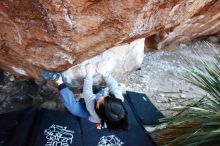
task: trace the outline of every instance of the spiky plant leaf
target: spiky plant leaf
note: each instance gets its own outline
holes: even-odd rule
[[[210,95],[204,97],[199,101],[193,105],[187,106],[179,111],[180,113],[173,117],[167,117],[160,119],[160,123],[166,123],[167,125],[166,129],[159,130],[153,133],[154,138],[159,145],[175,145],[173,146],[180,145],[192,146],[203,145],[219,145],[220,141],[220,69],[219,65],[220,61],[220,55],[215,55],[216,62],[209,62],[201,61],[203,65],[202,67],[191,66],[191,68],[186,70],[189,72],[189,75],[184,78],[186,81],[198,87]]]

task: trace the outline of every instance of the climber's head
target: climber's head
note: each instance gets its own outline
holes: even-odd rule
[[[109,96],[104,96],[99,98],[95,105],[95,110],[96,112],[103,122],[105,122],[108,128],[108,129],[113,130],[127,130],[128,128],[128,123],[127,112],[121,100],[120,99],[107,95]]]

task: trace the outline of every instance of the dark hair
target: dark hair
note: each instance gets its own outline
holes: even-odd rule
[[[122,102],[123,101],[119,99],[111,96],[106,96],[104,99],[104,104],[99,105],[99,108],[96,108],[96,103],[95,106],[95,110],[99,117],[101,118],[102,122],[105,122],[109,130],[127,130],[128,128],[128,121],[127,112]]]

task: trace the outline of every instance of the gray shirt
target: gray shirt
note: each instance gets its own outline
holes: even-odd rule
[[[86,105],[86,107],[90,115],[89,120],[90,121],[96,123],[100,123],[100,119],[98,115],[96,113],[94,108],[95,106],[96,95],[93,92],[93,88],[92,90],[93,84],[93,78],[91,77],[87,77],[84,79],[83,94]],[[110,93],[114,94],[115,97],[124,101],[124,96],[123,98],[122,92],[118,85],[118,84],[115,79],[110,75],[112,74],[107,73],[104,77],[105,83],[106,81],[107,86],[109,89]]]

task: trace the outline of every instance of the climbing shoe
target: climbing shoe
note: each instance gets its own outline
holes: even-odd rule
[[[43,71],[41,75],[42,75],[43,78],[49,80],[53,81],[57,81],[61,76],[61,75],[62,74],[48,71]]]

